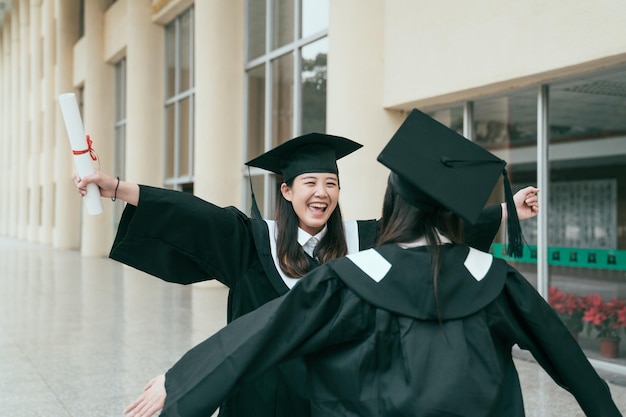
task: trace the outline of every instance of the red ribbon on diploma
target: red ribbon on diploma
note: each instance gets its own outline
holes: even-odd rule
[[[97,161],[98,160],[97,155],[92,147],[93,143],[89,135],[86,135],[87,145],[88,143],[88,148],[83,150],[72,150],[73,154],[75,155],[79,155],[87,153],[89,153],[93,161]]]

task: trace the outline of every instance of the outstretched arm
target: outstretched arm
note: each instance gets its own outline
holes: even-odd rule
[[[94,174],[81,178],[75,173],[75,182],[80,195],[84,197],[87,191],[87,184],[94,183],[99,187],[101,196],[104,197],[120,199],[132,205],[137,206],[139,199],[139,185],[134,183],[123,181],[98,171],[97,170]]]
[[[520,190],[514,194],[513,199],[514,200],[519,220],[522,220],[534,217],[538,214],[539,210],[538,193],[539,189],[532,186],[528,186]],[[502,211],[502,217],[501,221],[505,222],[508,218],[507,214],[506,203],[501,203]]]
[[[165,374],[161,374],[149,381],[144,390],[143,394],[138,398],[124,410],[124,414],[135,417],[150,417],[162,409],[164,405],[166,396],[165,383]]]

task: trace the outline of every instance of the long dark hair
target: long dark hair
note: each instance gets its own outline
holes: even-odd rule
[[[431,254],[431,265],[434,293],[437,308],[439,312],[439,302],[437,293],[439,272],[441,267],[442,251],[438,232],[455,243],[461,243],[463,239],[462,221],[457,215],[443,208],[434,206],[421,209],[411,205],[402,198],[396,191],[389,179],[384,197],[382,215],[380,223],[380,231],[376,246],[392,243],[408,243],[421,238],[426,239],[428,249]]]
[[[281,269],[290,277],[297,278],[304,276],[310,269],[310,262],[297,240],[298,234],[299,219],[293,208],[292,204],[283,197],[279,191],[278,196],[276,213],[277,239],[277,255]],[[327,222],[327,232],[315,249],[314,254],[320,263],[324,263],[330,260],[347,255],[347,246],[340,207],[337,205]],[[292,188],[293,178],[284,184]]]

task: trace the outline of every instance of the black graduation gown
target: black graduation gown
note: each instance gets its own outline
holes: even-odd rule
[[[578,345],[551,308],[519,272],[501,260],[461,245],[444,245],[444,260],[439,278],[438,302],[433,295],[429,252],[424,248],[402,249],[395,245],[387,245],[325,264],[307,275],[287,294],[238,319],[185,354],[166,374],[166,400],[161,416],[208,416],[236,384],[255,378],[286,358],[303,355],[306,361],[313,416],[418,416],[422,417],[461,416],[524,416],[521,388],[511,353],[514,343],[530,351],[555,382],[573,394],[588,417],[616,417],[621,415],[613,402],[607,385],[597,374]]]
[[[221,208],[189,194],[141,185],[138,206],[126,205],[110,254],[111,258],[170,282],[185,284],[216,279],[229,288],[227,318],[229,322],[290,291],[276,269],[271,254],[267,224],[262,219],[250,218],[234,207]],[[305,372],[304,365],[299,358],[284,365],[269,371],[249,385],[242,385],[225,401],[220,410],[221,417],[254,417],[309,416],[309,406],[306,400]],[[467,241],[473,246],[487,251],[500,226],[501,209],[499,205],[485,209],[476,225],[467,232]],[[372,248],[377,236],[378,221],[357,221],[360,250]]]

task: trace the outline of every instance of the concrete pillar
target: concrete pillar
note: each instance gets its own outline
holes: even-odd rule
[[[361,143],[365,146],[351,156],[339,161],[342,190],[341,203],[342,213],[345,219],[366,218],[379,218],[388,172],[382,165],[376,162],[376,158],[403,118],[400,113],[386,112],[380,108],[383,102],[384,60],[377,58],[384,56],[385,27],[381,24],[372,25],[372,22],[381,22],[381,16],[385,16],[385,0],[362,1],[358,0],[343,0],[329,3],[330,20],[329,37],[328,85],[327,108],[327,133],[349,137]]]
[[[217,0],[195,2],[195,38],[197,43],[195,58],[196,107],[194,164],[196,182],[194,186],[194,194],[220,205],[237,205],[241,207],[242,195],[241,187],[243,156],[242,143],[245,106],[243,102],[243,93],[244,43],[243,38],[245,30],[244,0],[223,1]]]
[[[10,95],[9,91],[10,74],[10,25],[9,20],[10,16],[8,12],[4,16],[3,24],[0,28],[0,88],[2,93],[0,95],[0,134],[3,139],[0,142],[0,178],[7,179],[0,182],[0,235],[8,237],[10,220],[9,215],[10,189],[10,128],[9,121]]]
[[[40,171],[39,160],[42,149],[42,142],[41,83],[42,72],[41,67],[42,63],[41,24],[41,6],[42,0],[30,0],[30,34],[29,38],[30,50],[30,92],[28,96],[30,101],[29,112],[30,122],[30,132],[28,140],[30,147],[27,158],[28,170],[28,190],[29,194],[27,239],[32,242],[37,241],[39,234],[39,212],[41,205],[39,187]]]
[[[129,0],[127,4],[128,20],[127,28],[126,103],[126,116],[127,120],[126,131],[126,176],[129,181],[161,186],[163,178],[163,140],[164,94],[163,90],[164,70],[164,60],[163,56],[164,44],[163,27],[153,23],[151,19],[152,14],[150,2]]]
[[[95,1],[85,1],[85,40],[87,44],[85,57],[86,61],[86,72],[84,92],[84,102],[83,121],[95,143],[101,166],[102,172],[112,172],[113,166],[114,110],[114,67],[103,60],[104,52],[104,33],[103,2]],[[89,215],[86,210],[82,210],[81,253],[87,256],[104,256],[108,254],[113,237],[112,218],[113,206],[105,201],[103,213],[95,216]]]
[[[43,123],[42,127],[44,134],[39,161],[40,171],[40,191],[42,200],[40,209],[41,217],[41,223],[39,241],[45,244],[52,244],[55,198],[53,177],[54,169],[54,146],[55,118],[57,102],[54,96],[55,86],[55,58],[54,51],[56,47],[54,5],[52,0],[42,2],[42,11],[41,15],[43,42],[43,80],[41,84],[42,90],[42,101]]]
[[[30,8],[27,0],[19,0],[18,4],[19,10],[19,55],[20,71],[18,100],[18,109],[19,115],[17,121],[19,125],[19,132],[17,138],[17,148],[18,153],[17,164],[17,172],[16,185],[18,189],[17,197],[17,235],[19,239],[27,239],[28,213],[28,199],[29,195],[28,182],[29,175],[27,162],[28,158],[30,134],[29,115],[28,104],[29,106],[30,79],[28,76],[28,71],[23,70],[29,67],[29,56],[30,52],[29,43]]]
[[[56,51],[56,72],[54,97],[56,101],[55,112],[56,128],[54,132],[54,158],[56,162],[54,172],[54,180],[56,193],[54,217],[53,247],[61,249],[80,249],[80,221],[82,201],[78,196],[73,180],[73,176],[75,171],[66,129],[58,102],[58,96],[63,93],[76,92],[73,85],[73,48],[79,37],[79,9],[77,0],[56,0],[56,13],[57,18],[56,33],[57,46]]]
[[[13,82],[17,84],[18,91],[16,107],[17,111],[15,120],[18,126],[17,137],[16,135],[17,159],[16,169],[17,176],[16,180],[17,192],[17,236],[21,239],[26,239],[28,235],[27,231],[28,217],[28,172],[27,167],[29,143],[28,136],[29,121],[28,112],[28,86],[29,82],[28,71],[25,71],[29,64],[28,62],[30,45],[28,29],[28,24],[30,16],[28,4],[28,0],[20,0],[12,2],[17,4],[13,6],[17,8],[18,13],[17,17],[19,22],[19,45],[18,49],[20,70],[18,74],[18,78],[14,78]]]
[[[9,179],[10,187],[9,218],[9,236],[13,238],[18,238],[18,232],[17,222],[18,214],[18,195],[19,189],[17,185],[18,177],[18,160],[19,152],[18,141],[20,125],[18,121],[19,109],[19,89],[20,71],[19,66],[20,62],[19,57],[19,7],[13,2],[10,16],[11,20],[11,55],[10,60],[11,64],[10,89],[10,105],[8,111],[10,118],[9,120],[10,132],[9,140],[10,144],[10,159],[9,163],[10,171]]]

